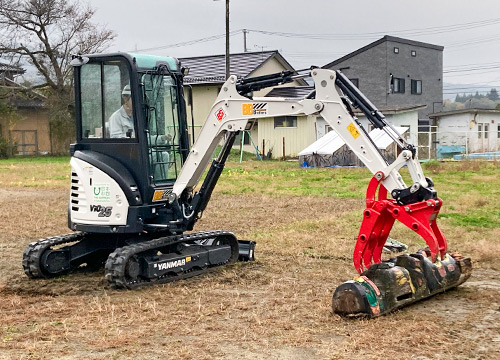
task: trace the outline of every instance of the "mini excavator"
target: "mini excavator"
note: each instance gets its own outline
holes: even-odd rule
[[[314,68],[240,79],[233,75],[225,82],[194,144],[190,149],[184,94],[183,77],[186,71],[176,58],[124,53],[80,55],[73,57],[75,95],[76,143],[71,145],[71,184],[67,223],[73,233],[39,240],[30,244],[23,254],[23,269],[30,278],[56,277],[82,267],[97,268],[104,264],[106,278],[112,287],[132,289],[141,286],[168,282],[201,274],[212,268],[240,260],[253,261],[255,242],[239,240],[229,231],[190,232],[206,207],[238,133],[251,129],[257,119],[287,115],[321,115],[374,175],[368,187],[366,205],[353,257],[354,265],[360,276],[339,286],[333,296],[333,311],[341,315],[374,317],[457,286],[470,277],[471,259],[447,252],[447,244],[435,221],[442,204],[430,179],[424,176],[415,147],[407,142],[364,95],[339,71]],[[428,248],[417,253],[381,261],[382,248],[396,219],[424,238]],[[303,99],[252,97],[254,91],[291,82],[303,77],[312,77],[316,89]],[[386,160],[353,113],[354,108],[360,109],[374,127],[385,131],[401,149],[398,156],[391,164]],[[412,183],[408,187],[398,171],[403,165],[408,167]],[[218,153],[201,181],[214,153]]]

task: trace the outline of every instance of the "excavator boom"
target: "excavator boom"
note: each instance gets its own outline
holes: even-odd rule
[[[311,95],[303,99],[269,98],[253,98],[247,94],[268,84],[276,85],[292,81],[294,76],[288,72],[240,81],[233,75],[227,80],[214,104],[175,184],[169,199],[171,203],[189,199],[197,200],[181,205],[191,217],[204,209],[198,206],[198,197],[207,197],[203,190],[193,195],[193,190],[207,165],[211,155],[222,138],[226,139],[225,149],[232,146],[235,134],[246,129],[249,122],[256,119],[286,115],[321,115],[332,128],[374,175],[367,190],[367,205],[353,255],[354,266],[361,275],[356,282],[348,282],[337,289],[334,296],[333,308],[336,313],[347,315],[357,315],[361,313],[373,317],[422,299],[460,284],[468,278],[471,270],[470,259],[463,259],[459,254],[447,255],[447,242],[437,225],[436,220],[443,201],[438,198],[431,179],[425,177],[414,146],[409,144],[405,140],[380,112],[341,72],[323,69],[310,69],[310,75],[314,81],[315,89]],[[411,260],[398,258],[382,263],[382,250],[396,219],[422,237],[428,246],[428,250],[411,256]],[[353,113],[352,108],[360,108],[373,126],[386,132],[400,148],[400,155],[389,164]],[[202,188],[214,186],[223,168],[224,155],[213,162],[208,174],[218,173],[215,177],[207,177]],[[400,297],[393,297],[403,278],[411,291]],[[412,183],[407,185],[398,171],[403,165],[408,168]],[[364,305],[369,303],[367,297],[370,292],[374,294],[378,308]],[[420,277],[414,276],[415,272],[425,275]],[[201,203],[206,204],[207,198]]]

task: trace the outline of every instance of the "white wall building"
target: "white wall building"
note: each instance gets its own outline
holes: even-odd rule
[[[436,137],[437,146],[436,147],[438,158],[452,157],[454,155],[462,153],[472,153],[495,152],[500,150],[500,110],[494,109],[466,109],[436,113],[429,116],[434,119],[437,126]]]

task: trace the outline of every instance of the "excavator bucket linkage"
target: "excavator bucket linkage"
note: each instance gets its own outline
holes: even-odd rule
[[[367,189],[367,206],[363,213],[363,220],[353,255],[354,265],[360,276],[339,286],[334,292],[332,306],[335,313],[348,316],[364,315],[370,317],[375,317],[455,287],[468,280],[472,268],[470,258],[465,258],[456,253],[448,255],[446,239],[436,224],[436,219],[442,204],[441,199],[433,199],[402,205],[393,200],[387,199],[387,191],[380,183],[381,176],[376,174],[372,179]],[[428,248],[415,254],[398,256],[387,261],[381,262],[382,250],[396,219],[418,234],[426,241]],[[374,199],[378,188],[378,200]]]

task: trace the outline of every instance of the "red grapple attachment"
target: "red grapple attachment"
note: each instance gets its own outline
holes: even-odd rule
[[[446,254],[447,244],[445,238],[437,226],[436,219],[442,204],[441,199],[431,199],[401,206],[394,200],[387,199],[387,190],[379,183],[384,174],[378,173],[372,178],[367,191],[367,205],[354,252],[353,261],[357,270],[361,275],[339,286],[334,292],[332,306],[335,313],[345,316],[362,316],[375,317],[434,295],[460,285],[468,279],[471,273],[472,267],[470,258],[465,258],[458,254]],[[387,261],[381,262],[381,253],[394,223],[397,219],[418,234],[426,241],[428,248],[415,254],[398,256]],[[378,200],[374,198],[378,188]]]
[[[387,191],[380,183],[381,176],[374,175],[368,187],[366,200],[367,206],[363,213],[364,216],[353,255],[354,266],[360,274],[374,263],[380,263],[382,250],[396,219],[404,224],[422,237],[427,242],[433,263],[438,253],[443,259],[447,249],[446,239],[436,224],[436,219],[442,204],[442,199],[431,199],[406,205],[400,205],[394,200],[387,199]],[[374,199],[378,187],[378,200]]]
[[[344,283],[335,290],[332,303],[333,311],[339,315],[352,317],[363,316],[371,318],[376,317],[455,287],[466,281],[470,276],[472,267],[470,258],[465,258],[458,254],[445,254],[441,260],[432,262],[429,258],[431,252],[422,250],[415,254],[404,255],[373,265],[360,276]]]

